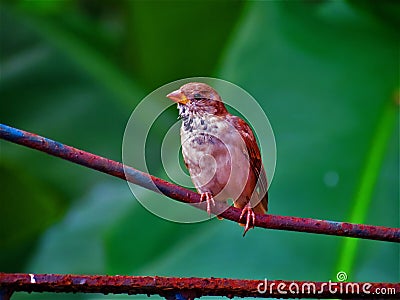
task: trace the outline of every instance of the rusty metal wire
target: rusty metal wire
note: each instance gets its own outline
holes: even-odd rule
[[[400,283],[334,282],[316,282],[273,280],[248,280],[217,278],[184,278],[149,276],[104,276],[44,274],[18,274],[0,273],[0,290],[7,291],[42,292],[73,293],[134,294],[160,295],[168,299],[192,299],[204,296],[226,296],[230,298],[234,297],[281,298],[361,298],[366,297],[395,298],[400,296]]]
[[[200,195],[194,192],[168,182],[161,179],[109,159],[86,152],[41,136],[2,124],[0,124],[0,138],[18,144],[38,150],[49,154],[75,163],[128,181],[167,196],[178,201],[188,203],[198,203],[200,200]],[[400,243],[400,228],[394,228],[323,220],[285,216],[272,215],[270,214],[264,215],[256,214],[255,226],[264,228],[332,235],[395,242]],[[221,217],[237,222],[239,222],[241,210],[232,207],[221,213]],[[218,208],[213,206],[211,211],[216,212]],[[205,210],[206,206],[199,206]]]

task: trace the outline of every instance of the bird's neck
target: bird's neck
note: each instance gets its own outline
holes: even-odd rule
[[[190,133],[188,134],[201,132],[204,133],[209,133],[215,130],[220,122],[225,122],[224,116],[225,116],[229,113],[216,115],[217,114],[212,114],[205,112],[197,112],[195,113],[181,116],[182,122],[182,128],[183,132]]]
[[[196,105],[196,106],[188,104],[184,105],[182,104],[178,104],[179,116],[183,121],[190,120],[188,119],[202,118],[206,118],[212,116],[224,116],[229,113],[228,112],[222,102],[221,102],[211,106],[204,105],[204,106],[200,105]]]

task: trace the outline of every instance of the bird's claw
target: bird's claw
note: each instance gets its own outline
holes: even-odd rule
[[[247,214],[246,221],[245,229],[244,230],[243,237],[244,237],[248,230],[254,228],[256,217],[254,212],[251,207],[247,206],[245,207],[244,207],[239,218],[239,222],[243,218],[245,214]]]
[[[207,212],[210,217],[211,215],[211,203],[214,207],[215,205],[215,201],[211,193],[207,192],[203,193],[202,193],[200,197],[200,202],[202,202],[206,201],[207,203]]]

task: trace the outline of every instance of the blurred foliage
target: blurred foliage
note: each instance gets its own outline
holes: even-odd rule
[[[0,5],[0,118],[3,122],[119,161],[125,123],[136,104],[151,90],[170,81],[191,76],[214,76],[234,82],[250,92],[258,101],[269,117],[276,135],[278,154],[276,174],[270,190],[270,213],[346,221],[360,220],[369,224],[399,227],[399,145],[398,110],[395,99],[399,91],[399,4],[394,1],[280,1],[258,2],[226,1],[72,1],[3,1]],[[351,281],[399,281],[399,246],[391,243],[351,240],[355,253],[343,254],[344,238],[255,229],[242,239],[242,228],[228,221],[213,221],[189,225],[173,223],[159,219],[136,203],[127,186],[122,181],[1,140],[1,174],[0,271],[16,272],[133,274],[313,280],[334,280],[337,271],[346,271]],[[91,298],[91,295],[38,295],[16,294],[13,299]],[[163,173],[160,165],[152,168],[157,176]],[[177,111],[168,110],[170,120],[176,119]],[[158,147],[151,147],[151,155],[159,155]],[[366,181],[368,192],[358,195]],[[379,143],[381,151],[371,151]],[[367,168],[373,160],[377,168]],[[159,139],[166,128],[159,128]],[[149,142],[158,146],[159,140]]]

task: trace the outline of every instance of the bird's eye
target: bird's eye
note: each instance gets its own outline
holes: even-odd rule
[[[197,100],[201,100],[203,98],[201,94],[197,93],[193,95],[194,99]]]

